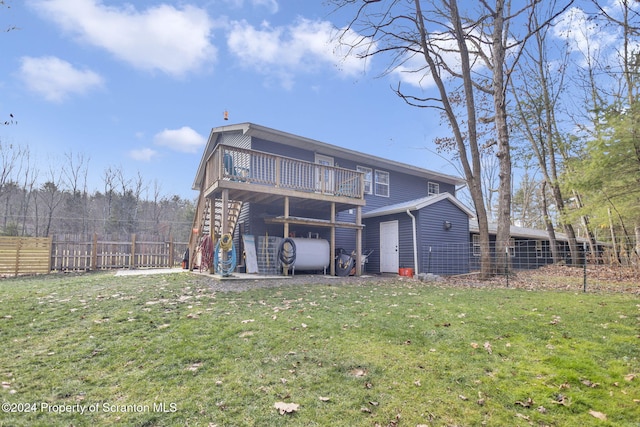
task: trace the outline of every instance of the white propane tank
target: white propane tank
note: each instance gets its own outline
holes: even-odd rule
[[[324,239],[302,238],[290,238],[294,241],[296,248],[296,256],[294,266],[296,270],[325,270],[330,264],[330,245],[328,241]]]

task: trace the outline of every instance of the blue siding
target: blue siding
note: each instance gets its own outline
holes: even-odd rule
[[[315,160],[315,153],[312,151],[261,139],[253,137],[251,144],[251,149],[277,155],[305,161],[314,162]]]
[[[380,273],[380,223],[383,222],[398,220],[399,245],[398,249],[399,255],[399,267],[415,268],[414,264],[413,249],[413,236],[411,219],[406,213],[398,214],[366,219],[365,222],[366,225],[363,240],[363,248],[375,250],[370,256],[366,271],[369,273]]]
[[[420,265],[420,272],[449,275],[454,274],[463,274],[469,272],[469,247],[468,243],[469,227],[469,219],[466,213],[462,211],[447,199],[419,210],[417,217],[419,242],[418,246]],[[451,222],[451,228],[447,230],[444,226],[445,221]]]

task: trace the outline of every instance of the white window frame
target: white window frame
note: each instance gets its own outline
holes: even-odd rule
[[[375,170],[374,175],[374,191],[377,196],[386,197],[390,197],[390,175],[388,171],[379,170]],[[379,176],[386,176],[386,182],[382,182],[378,180]],[[386,195],[379,191],[379,185],[382,189],[386,187]]]
[[[334,181],[335,179],[333,169],[328,169],[324,169],[324,177],[322,174],[322,166],[326,166],[333,168],[334,164],[334,159],[333,157],[315,153],[314,159],[316,164],[321,166],[316,168],[316,174],[315,178],[316,182],[316,190],[321,191],[325,194],[333,194],[334,190]]]
[[[373,194],[373,169],[368,167],[362,166],[358,166],[357,165],[356,170],[363,173],[364,187],[364,194]],[[368,175],[368,180],[367,178]]]
[[[536,258],[538,258],[539,259],[544,257],[544,248],[543,241],[539,240],[536,240],[535,243]]]
[[[516,256],[515,240],[514,238],[510,238],[509,240],[508,247],[508,252],[510,257],[513,258]]]
[[[481,254],[481,250],[480,239],[478,234],[473,234],[472,237],[472,252],[473,256],[479,257]]]
[[[440,193],[439,187],[439,183],[437,183],[429,181],[427,185],[428,187],[428,196],[431,196],[436,195]]]

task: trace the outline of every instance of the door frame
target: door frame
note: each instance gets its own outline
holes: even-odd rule
[[[320,167],[316,167],[315,179],[316,191],[326,194],[333,194],[334,188],[334,175],[332,170],[324,170],[324,178],[323,180],[322,171],[323,169]],[[323,166],[327,166],[334,167],[334,158],[330,156],[315,153],[314,162],[319,165]]]
[[[380,245],[380,273],[398,273],[399,267],[399,220],[393,220],[389,221],[380,222],[379,226],[380,238],[379,247]]]

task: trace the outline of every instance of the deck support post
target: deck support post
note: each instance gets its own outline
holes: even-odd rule
[[[358,226],[356,229],[356,276],[362,276],[362,226],[361,228],[362,222],[362,209],[359,205],[356,209],[356,225]]]
[[[336,228],[335,224],[336,216],[336,209],[335,202],[331,202],[330,220],[331,224],[330,233],[330,257],[329,255],[330,263],[330,275],[334,277],[336,273],[335,268],[335,264],[334,260],[336,247],[335,240],[336,236],[335,234]]]
[[[290,205],[290,201],[288,196],[285,196],[284,201],[284,222],[283,226],[284,230],[284,236],[283,236],[285,239],[289,237],[289,223],[288,221],[289,217]],[[283,269],[283,275],[287,276],[288,274],[288,268],[286,267],[284,268]]]

